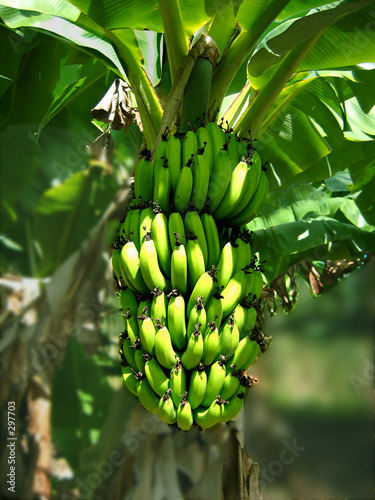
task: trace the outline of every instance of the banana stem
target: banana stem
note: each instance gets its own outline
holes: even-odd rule
[[[286,84],[292,76],[297,68],[321,35],[322,31],[300,44],[294,49],[288,53],[277,67],[268,82],[258,94],[254,98],[236,125],[234,131],[242,137],[250,131],[253,137],[257,137],[257,132],[263,120],[268,113],[272,105]]]
[[[167,48],[167,52],[169,63],[172,81],[173,82],[177,71],[181,66],[184,58],[189,50],[188,40],[183,27],[180,9],[178,0],[159,0],[159,7],[164,29],[164,34]]]
[[[151,150],[159,131],[161,123],[163,111],[160,102],[154,89],[147,75],[132,50],[109,30],[105,31],[114,48],[126,73],[126,76],[136,99],[144,131],[147,148]]]
[[[211,91],[209,109],[210,115],[214,117],[219,110],[226,93],[234,77],[237,73],[246,59],[254,49],[257,42],[262,34],[287,4],[291,0],[270,0],[264,8],[260,10],[253,20],[252,24],[247,31],[242,31],[234,41],[230,47],[226,50],[221,60],[213,74]]]

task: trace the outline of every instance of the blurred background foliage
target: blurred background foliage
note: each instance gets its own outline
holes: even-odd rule
[[[153,2],[113,2],[113,11],[107,2],[0,2],[2,57],[0,61],[0,102],[2,189],[0,254],[2,314],[2,403],[17,401],[17,479],[20,498],[181,498],[180,486],[189,498],[219,499],[220,452],[229,429],[187,436],[151,419],[122,385],[118,359],[118,335],[123,328],[110,265],[111,245],[128,200],[130,180],[143,139],[139,120],[126,129],[106,131],[108,125],[90,117],[90,112],[101,100],[117,77],[126,78],[126,72],[105,33],[112,32],[129,47],[163,104],[172,84],[161,20]],[[261,308],[266,320],[263,334],[275,337],[271,347],[250,371],[261,379],[247,399],[243,427],[245,450],[261,467],[260,482],[264,498],[371,498],[373,459],[371,445],[372,321],[374,226],[374,185],[375,85],[373,9],[364,2],[334,2],[319,19],[327,26],[323,36],[259,125],[257,149],[270,164],[271,194],[261,215],[248,226],[254,233],[254,244],[265,260],[264,273],[277,297],[268,289]],[[239,115],[276,65],[272,46],[279,42],[287,53],[307,28],[313,33],[313,16],[298,24],[309,13],[304,2],[290,2],[265,31],[249,66],[243,61],[227,91],[219,113],[237,128]],[[252,24],[254,14],[247,1],[230,3],[183,2],[184,30],[190,36],[214,15],[214,23],[205,27],[225,54],[235,38]],[[304,448],[291,464],[283,464],[281,452],[294,440]],[[322,51],[328,54],[325,64],[315,66]],[[3,450],[1,471],[6,474],[6,454]],[[349,8],[347,17],[335,12],[336,8]],[[310,1],[307,8],[317,8],[325,2]],[[330,42],[340,36],[339,51]]]

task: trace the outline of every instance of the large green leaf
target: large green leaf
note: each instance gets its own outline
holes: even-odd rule
[[[41,247],[42,255],[42,274],[49,273],[77,249],[88,236],[89,232],[97,223],[112,197],[116,187],[112,178],[108,175],[104,175],[101,169],[95,167],[75,173],[61,184],[46,191],[39,201],[35,222],[35,238]]]
[[[53,439],[59,450],[69,463],[73,469],[78,469],[81,452],[95,443],[96,437],[106,418],[107,408],[114,394],[106,378],[93,358],[87,356],[79,343],[73,338],[69,344],[62,366],[56,369],[53,385],[52,396],[52,423]]]
[[[373,62],[375,55],[375,35],[368,27],[374,15],[371,7],[365,8],[372,0],[359,0],[350,2],[336,2],[315,10],[309,15],[295,19],[288,20],[283,22],[266,35],[250,60],[248,68],[248,76],[253,87],[260,88],[265,84],[274,70],[273,66],[279,63],[284,56],[297,45],[325,30],[299,67],[299,71],[327,69],[354,65],[364,62]],[[365,36],[366,42],[359,46],[358,40]]]
[[[344,209],[342,213],[348,220],[347,215],[360,219],[347,199],[329,199],[317,196],[316,199],[298,201],[277,210],[263,209],[264,214],[247,225],[248,229],[254,231],[254,247],[259,251],[262,258],[266,261],[263,266],[265,274],[268,280],[272,280],[293,265],[306,258],[323,261],[330,259],[348,258],[375,250],[375,238],[374,227],[369,227],[365,230],[355,226],[348,221],[344,222],[335,219],[338,210]]]
[[[65,0],[2,0],[1,5],[12,8],[32,12],[38,12],[44,14],[61,17],[71,21],[76,21],[80,14],[80,11],[69,2]]]

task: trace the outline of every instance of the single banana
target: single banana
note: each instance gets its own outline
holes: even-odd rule
[[[134,372],[130,366],[122,366],[122,375],[125,385],[129,391],[133,394],[137,396],[137,387],[139,382],[136,378]]]
[[[137,366],[138,371],[144,373],[145,371],[145,366],[146,360],[149,356],[148,354],[144,354],[140,347],[138,343],[135,345],[134,354],[134,359]],[[146,359],[143,357],[146,356]]]
[[[140,252],[140,261],[142,276],[150,292],[155,289],[153,288],[159,287],[161,291],[168,292],[171,290],[170,282],[165,278],[160,269],[158,259],[158,255],[154,241],[150,238],[149,233],[146,233],[146,241],[142,245]]]
[[[240,304],[239,305],[238,303],[233,312],[233,316],[238,329],[240,333],[243,331],[247,322],[247,309]]]
[[[168,224],[168,229],[170,244],[172,250],[175,244],[175,235],[176,233],[181,236],[181,242],[185,247],[186,245],[185,240],[182,236],[185,232],[183,220],[181,214],[178,212],[172,212],[169,217]]]
[[[163,134],[162,139],[158,144],[157,148],[156,149],[154,160],[154,184],[156,180],[160,170],[161,169],[164,162],[165,156],[166,158],[167,144],[167,140],[165,134]]]
[[[245,369],[244,367],[248,362],[249,364],[247,367],[251,365],[259,353],[259,345],[253,340],[252,340],[250,335],[244,338],[240,341],[232,359],[230,364],[234,366],[235,370]]]
[[[188,395],[187,399],[191,406],[193,410],[199,406],[202,402],[206,391],[207,381],[207,376],[205,371],[205,367],[204,363],[200,362],[195,370],[191,373]]]
[[[190,315],[198,297],[201,297],[202,302],[206,304],[209,300],[214,290],[214,287],[217,281],[215,275],[217,271],[213,265],[212,269],[201,275],[195,285],[189,299],[187,307],[187,315]]]
[[[256,323],[257,317],[257,310],[253,307],[247,308],[249,307],[244,308],[246,316],[245,321],[245,322],[242,329],[238,329],[240,330],[240,339],[244,338],[254,327]]]
[[[234,321],[233,315],[231,315],[229,320],[222,328],[219,335],[219,342],[216,355],[214,359],[217,360],[222,356],[229,357],[233,355],[238,345],[240,338],[239,330]]]
[[[134,209],[136,210],[132,210],[132,216],[130,221],[129,236],[132,241],[133,241],[138,251],[139,251],[140,247],[141,232],[140,229],[140,221],[143,210],[141,209]]]
[[[223,311],[223,317],[225,317],[235,308],[236,304],[240,302],[244,298],[246,289],[247,281],[247,274],[243,270],[239,270],[231,279],[228,284],[221,293],[223,297],[222,301]]]
[[[153,414],[157,414],[159,406],[159,397],[156,395],[148,381],[147,378],[143,378],[139,383],[137,387],[137,394],[141,403],[147,411]]]
[[[130,313],[131,314],[136,317],[138,309],[138,304],[135,296],[132,291],[128,288],[124,290],[121,290],[119,293],[120,302],[122,309],[125,312],[128,308]]]
[[[169,279],[171,275],[171,249],[169,241],[168,228],[168,221],[165,215],[159,212],[155,216],[152,222],[151,229],[151,236],[155,244],[157,251],[161,269],[164,274]]]
[[[240,200],[236,206],[231,212],[230,217],[233,217],[239,214],[250,202],[250,201],[257,189],[259,184],[262,168],[261,160],[259,156],[256,152],[252,151],[248,154],[242,160],[247,162],[248,166],[248,171],[244,183],[244,193]]]
[[[251,261],[251,247],[248,240],[247,241],[242,237],[237,238],[234,244],[236,255],[236,265],[234,270],[234,274],[238,272],[239,270],[244,268],[250,265]]]
[[[160,290],[157,286],[152,292],[153,298],[151,304],[151,311],[150,316],[155,319],[159,318],[162,324],[167,325],[167,309],[168,301],[166,296],[164,292]]]
[[[206,309],[207,319],[207,323],[215,321],[217,325],[220,327],[223,315],[222,299],[222,295],[220,294],[221,288],[217,287],[215,292],[208,301]]]
[[[197,139],[198,143],[198,149],[204,149],[203,156],[206,160],[208,164],[209,168],[209,172],[211,173],[213,168],[213,155],[212,148],[211,137],[206,127],[199,127],[196,132]]]
[[[132,241],[128,241],[124,246],[121,251],[121,255],[120,264],[128,281],[131,285],[133,289],[142,294],[150,292],[143,278],[140,265],[141,265],[138,251],[135,245]]]
[[[137,314],[136,312],[137,319],[138,329],[139,331],[141,324],[141,320],[138,318],[143,314],[148,315],[150,312],[151,308],[151,304],[150,300],[146,297],[145,299],[145,296],[141,296],[141,299],[138,305]]]
[[[222,287],[226,287],[230,280],[234,274],[234,270],[236,266],[236,254],[232,244],[229,240],[224,246],[221,253],[218,265],[218,272],[217,276],[218,286]]]
[[[208,254],[207,264],[206,268],[210,268],[213,266],[217,266],[220,258],[220,251],[221,253],[219,237],[217,227],[215,220],[212,215],[207,213],[201,214],[201,219],[204,231],[206,237]]]
[[[230,159],[225,146],[223,150],[222,148],[216,155],[214,162],[214,167],[211,176],[207,195],[209,199],[210,203],[210,208],[213,213],[219,205],[224,196],[231,178],[231,164]]]
[[[235,216],[231,216],[231,218],[225,219],[225,224],[232,227],[241,226],[246,224],[252,220],[259,212],[263,206],[267,198],[268,194],[269,186],[269,182],[265,172],[262,171],[261,174],[259,184],[255,193],[251,199],[249,203],[239,214]]]
[[[169,299],[167,311],[167,318],[172,341],[172,344],[178,349],[183,350],[186,346],[187,341],[187,337],[185,317],[185,302],[183,297],[179,293],[176,289],[173,289],[169,295]]]
[[[122,345],[122,349],[123,357],[124,355],[126,361],[130,366],[132,368],[136,371],[138,370],[134,355],[135,355],[135,349],[133,348],[133,344],[129,337],[126,333],[122,335],[123,341]]]
[[[241,161],[235,168],[230,178],[230,181],[223,197],[220,203],[214,212],[213,215],[216,220],[220,220],[227,216],[231,216],[233,209],[237,206],[240,201],[242,197],[246,192],[246,188],[245,181],[248,169],[248,165],[245,161]]]
[[[178,179],[181,169],[181,144],[179,138],[175,135],[171,135],[168,141],[166,151],[166,157],[167,157],[171,175],[171,186],[173,193],[176,189]]]
[[[221,397],[225,400],[228,400],[234,396],[237,391],[240,387],[240,382],[236,371],[232,372],[234,371],[228,373],[225,377],[223,386],[220,393]]]
[[[112,255],[112,269],[114,274],[119,281],[121,281],[121,271],[119,262],[121,253],[121,249],[119,248],[115,248]]]
[[[146,241],[146,237],[147,233],[151,231],[152,223],[153,220],[155,216],[154,208],[150,206],[150,207],[143,209],[140,214],[139,225],[139,233],[140,249],[145,241]]]
[[[175,364],[178,358],[176,353],[173,348],[170,334],[167,328],[163,325],[158,320],[155,326],[157,330],[155,337],[155,354],[158,361],[161,365],[165,368],[171,369]]]
[[[136,337],[140,336],[139,335],[138,325],[137,321],[137,317],[133,315],[130,313],[130,309],[127,309],[124,314],[125,322],[125,328],[126,330],[128,335],[133,343],[135,342]]]
[[[160,396],[161,396],[168,390],[169,386],[169,380],[163,371],[159,364],[155,358],[151,358],[145,362],[145,374],[148,381],[154,391]]]
[[[134,183],[134,189],[135,197],[144,200],[153,200],[153,165],[151,161],[151,154],[148,150],[146,156],[139,161],[135,170]],[[147,182],[143,181],[147,178]]]
[[[233,419],[240,411],[243,405],[244,398],[246,394],[241,386],[232,397],[226,405],[223,405],[223,411],[219,418],[220,422],[225,423]]]
[[[192,168],[193,174],[193,186],[192,190],[191,201],[193,205],[199,213],[203,210],[206,202],[210,177],[210,169],[209,165],[207,161],[203,155],[202,149],[198,149],[198,154]]]
[[[215,122],[211,122],[207,124],[206,129],[209,134],[211,139],[212,155],[212,162],[214,166],[214,164],[216,155],[222,148],[226,141],[225,134],[222,128]]]
[[[171,266],[171,284],[173,289],[177,289],[184,297],[187,293],[188,283],[188,276],[187,272],[188,268],[187,254],[184,246],[182,243],[178,233],[175,233],[175,243],[172,249]]]
[[[218,328],[214,320],[208,323],[208,327],[204,336],[203,344],[204,343],[202,358],[202,362],[207,365],[210,365],[213,361],[215,357],[218,348],[219,342],[219,333]]]
[[[184,368],[182,365],[179,359],[171,370],[170,379],[170,387],[172,390],[171,396],[173,400],[176,407],[180,404],[183,398],[182,396],[186,391],[186,373]]]
[[[191,165],[193,161],[191,158],[182,168],[177,182],[176,189],[174,193],[174,203],[177,209],[181,213],[185,213],[188,207],[191,197],[192,190],[193,184],[193,176],[191,168]]]
[[[177,415],[173,400],[171,397],[171,389],[169,388],[162,396],[159,401],[159,405],[157,413],[158,417],[164,422],[168,424],[174,424],[177,420]]]
[[[141,322],[139,330],[139,334],[141,342],[141,345],[144,351],[152,356],[156,355],[155,354],[155,333],[156,335],[155,328],[153,322],[150,317],[143,314],[137,318],[141,320]]]
[[[187,269],[188,273],[188,282],[190,290],[193,290],[195,286],[201,275],[205,273],[205,262],[203,252],[199,242],[198,241],[197,236],[190,233],[187,239],[188,239],[186,249],[187,261],[188,265]]]
[[[177,410],[177,424],[179,428],[186,431],[190,430],[193,424],[193,415],[191,407],[189,402],[185,399],[178,405]]]
[[[189,130],[185,135],[182,141],[182,148],[181,152],[182,164],[185,165],[190,159],[193,155],[194,157],[197,155],[198,143],[196,135],[193,131]]]
[[[195,327],[194,333],[193,331],[188,338],[188,343],[186,348],[181,357],[181,361],[183,365],[187,370],[191,370],[196,368],[201,359],[203,352],[203,340],[201,332],[199,330],[199,323]]]
[[[210,405],[207,409],[201,406],[194,410],[194,419],[197,424],[203,429],[207,429],[212,427],[220,422],[224,411],[224,406],[226,403],[219,395]]]
[[[196,304],[191,310],[189,314],[188,324],[187,331],[188,335],[195,331],[195,325],[199,324],[202,332],[205,332],[206,328],[207,320],[206,313],[202,299],[202,296],[196,298]]]
[[[128,207],[124,221],[121,225],[119,230],[119,234],[120,236],[129,237],[131,230],[130,228],[131,224],[131,220],[134,213],[134,210],[132,210]]]
[[[231,133],[225,133],[225,139],[227,143],[228,141],[228,154],[229,156],[231,161],[231,165],[232,173],[234,173],[234,171],[239,162],[239,157],[237,149],[236,138],[234,134],[230,132]]]
[[[168,161],[169,160],[165,159],[163,164],[159,171],[158,176],[155,181],[154,192],[154,199],[157,204],[161,209],[163,213],[167,216],[170,214],[170,202],[172,181],[171,178],[171,171],[169,167]],[[145,184],[147,181],[145,178]]]
[[[207,386],[205,396],[202,402],[202,406],[209,407],[215,400],[220,393],[223,386],[226,374],[225,362],[225,358],[223,355],[220,360],[211,365],[208,373],[207,382]]]
[[[208,258],[208,254],[207,243],[205,233],[200,216],[197,212],[189,207],[189,209],[186,214],[184,222],[185,232],[187,234],[192,233],[197,236],[198,242],[201,248],[203,254],[205,267],[207,266]]]

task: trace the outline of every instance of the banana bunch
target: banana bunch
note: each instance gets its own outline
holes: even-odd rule
[[[245,373],[265,347],[265,341],[256,329],[257,305],[263,289],[263,277],[258,256],[251,244],[251,233],[243,226],[256,215],[267,197],[268,181],[252,142],[242,143],[215,123],[188,132],[182,137],[176,134],[158,144],[153,163],[149,154],[144,155],[137,166],[134,182],[134,198],[128,208],[115,241],[112,264],[119,288],[119,295],[125,329],[119,337],[123,380],[130,392],[137,396],[144,407],[168,424],[176,424],[180,429],[188,430],[195,424],[205,429],[234,418],[241,409],[246,390],[257,381]]]

